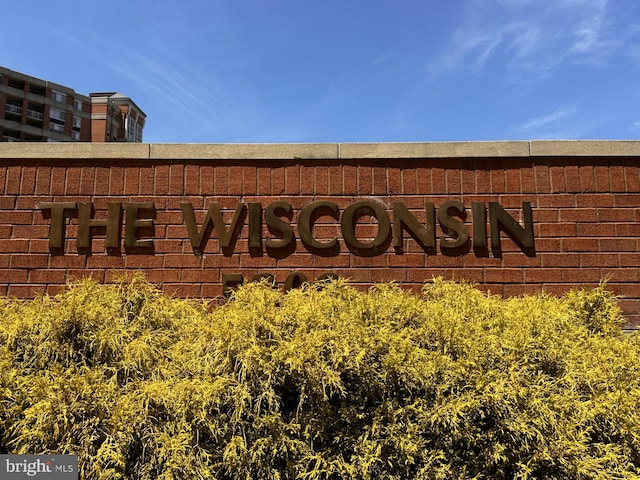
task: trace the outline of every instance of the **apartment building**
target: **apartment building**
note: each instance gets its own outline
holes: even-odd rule
[[[146,115],[130,98],[116,92],[92,93],[88,95],[79,94],[71,88],[14,71],[0,66],[0,141],[51,142],[142,142],[142,136]]]

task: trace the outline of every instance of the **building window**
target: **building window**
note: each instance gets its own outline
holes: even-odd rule
[[[64,126],[63,125],[59,125],[55,123],[50,123],[49,125],[49,129],[50,131],[64,134],[65,130]]]
[[[74,100],[74,106],[76,110],[82,111],[83,105],[81,101],[79,100]]]
[[[53,90],[51,92],[51,97],[54,101],[63,103],[67,103],[66,102],[67,95],[61,92],[60,92]]]
[[[80,132],[78,131],[72,131],[72,136],[73,140],[78,141],[80,140]]]
[[[54,108],[50,108],[50,112],[49,116],[51,121],[60,125],[64,125],[66,120],[66,113],[65,111]]]
[[[81,119],[78,117],[74,116],[73,118],[72,125],[74,130],[79,130],[81,127]]]

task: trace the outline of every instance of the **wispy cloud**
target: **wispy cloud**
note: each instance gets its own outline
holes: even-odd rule
[[[576,113],[576,109],[571,107],[563,107],[548,114],[531,119],[519,128],[524,131],[536,130],[554,123],[572,116]]]
[[[528,138],[550,139],[573,138],[578,138],[584,134],[584,129],[580,128],[580,123],[576,121],[580,113],[578,108],[571,106],[564,106],[555,110],[530,119],[521,125],[516,127],[515,131]]]
[[[529,0],[497,0],[497,4],[489,1],[467,0],[464,19],[459,27],[450,36],[448,45],[441,55],[427,65],[428,74],[433,77],[450,72],[462,71],[482,73],[491,61],[493,71],[499,71],[513,81],[535,80],[551,75],[561,65],[568,62],[600,65],[618,53],[628,55],[640,39],[640,32],[632,28],[622,32],[611,22],[607,0],[555,0],[551,3]]]
[[[177,113],[171,118],[167,118],[165,123],[170,124],[188,116],[191,123],[201,122],[212,126],[224,124],[227,113],[233,110],[230,94],[222,83],[203,70],[194,70],[188,62],[181,60],[179,56],[156,44],[153,49],[143,48],[129,50],[109,39],[87,32],[80,36],[75,36],[68,32],[58,31],[57,34],[66,41],[73,44],[104,64],[105,71],[110,70],[129,82],[145,95],[154,97],[154,104],[172,105],[173,111]],[[131,95],[130,91],[122,91],[126,95]],[[140,103],[140,96],[136,96],[136,101]],[[144,103],[139,105],[144,109]]]

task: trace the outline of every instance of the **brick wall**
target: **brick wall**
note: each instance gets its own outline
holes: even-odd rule
[[[367,286],[374,282],[394,280],[416,290],[434,276],[475,281],[484,289],[506,297],[545,290],[557,295],[577,286],[594,285],[607,278],[609,289],[622,296],[621,305],[631,324],[640,324],[640,142],[502,142],[447,144],[201,145],[20,145],[0,144],[0,294],[29,298],[39,292],[55,293],[70,278],[90,275],[105,283],[124,272],[142,271],[149,281],[162,283],[163,289],[179,296],[221,296],[223,274],[241,274],[249,280],[259,273],[271,273],[280,288],[294,271],[312,280],[327,272],[350,278],[354,284]],[[435,251],[427,251],[406,232],[401,255],[390,244],[384,254],[364,258],[350,251],[341,235],[340,223],[326,214],[316,219],[314,233],[319,242],[338,237],[339,250],[330,256],[314,254],[301,242],[296,223],[300,209],[318,199],[336,203],[341,213],[354,202],[370,201],[385,205],[393,222],[392,202],[402,202],[420,222],[426,222],[425,201],[438,207],[450,200],[461,201],[466,208],[465,224],[473,237],[471,202],[497,202],[522,225],[523,201],[532,204],[535,252],[527,254],[507,235],[501,234],[501,252],[473,250],[471,242],[452,255],[440,247],[445,232],[437,225]],[[291,222],[296,236],[295,252],[273,256],[265,248],[249,251],[247,218],[231,254],[222,254],[215,230],[200,256],[194,254],[180,204],[191,203],[199,229],[212,202],[220,203],[226,224],[230,224],[238,202],[261,203],[263,208],[276,201],[285,201],[293,207]],[[152,218],[153,226],[139,229],[140,240],[153,240],[153,250],[105,249],[105,235],[96,229],[89,252],[78,252],[78,213],[67,213],[64,250],[50,251],[50,215],[35,206],[53,202],[93,203],[93,219],[106,220],[108,203],[153,203],[154,211],[140,214],[139,218]],[[364,215],[357,224],[357,237],[365,243],[378,234],[377,222]],[[262,223],[262,243],[273,235]]]

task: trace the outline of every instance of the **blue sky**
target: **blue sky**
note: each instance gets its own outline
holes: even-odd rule
[[[640,137],[640,3],[636,0],[312,0],[138,0],[99,2],[92,0],[26,0],[5,3],[2,8],[0,65],[74,88],[77,92],[118,91],[130,97],[147,113],[144,142],[228,143],[442,141],[560,139],[635,139]]]

